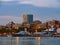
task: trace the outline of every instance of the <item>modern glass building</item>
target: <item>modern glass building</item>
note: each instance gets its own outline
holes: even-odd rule
[[[24,14],[23,17],[23,22],[29,23],[29,24],[33,22],[33,15],[29,14]]]

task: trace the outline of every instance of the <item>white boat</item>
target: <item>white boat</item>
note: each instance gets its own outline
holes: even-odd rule
[[[21,31],[17,33],[12,35],[13,36],[31,36],[29,32],[28,33],[26,28],[25,31]]]

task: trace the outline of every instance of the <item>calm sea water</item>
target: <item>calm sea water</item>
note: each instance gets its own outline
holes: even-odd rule
[[[40,37],[0,37],[0,45],[40,45]]]
[[[0,45],[60,45],[60,38],[58,37],[0,37]]]
[[[40,45],[60,45],[60,37],[41,37],[40,40]]]

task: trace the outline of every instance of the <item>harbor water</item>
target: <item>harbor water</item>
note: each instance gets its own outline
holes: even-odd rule
[[[60,45],[60,37],[0,37],[0,45]]]

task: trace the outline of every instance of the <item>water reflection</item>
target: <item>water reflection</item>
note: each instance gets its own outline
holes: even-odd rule
[[[37,44],[41,45],[39,44],[40,42],[40,37],[26,37],[18,38],[17,36],[17,42],[19,39],[19,43],[17,43],[17,45],[21,44],[22,45],[39,45]],[[38,38],[39,40],[37,40]]]
[[[0,45],[60,45],[60,37],[0,37]]]
[[[40,40],[40,45],[60,45],[60,37],[41,37]]]
[[[0,37],[0,45],[40,45],[40,37],[9,37],[11,38],[7,37]]]
[[[19,37],[16,37],[16,45],[19,45]]]

